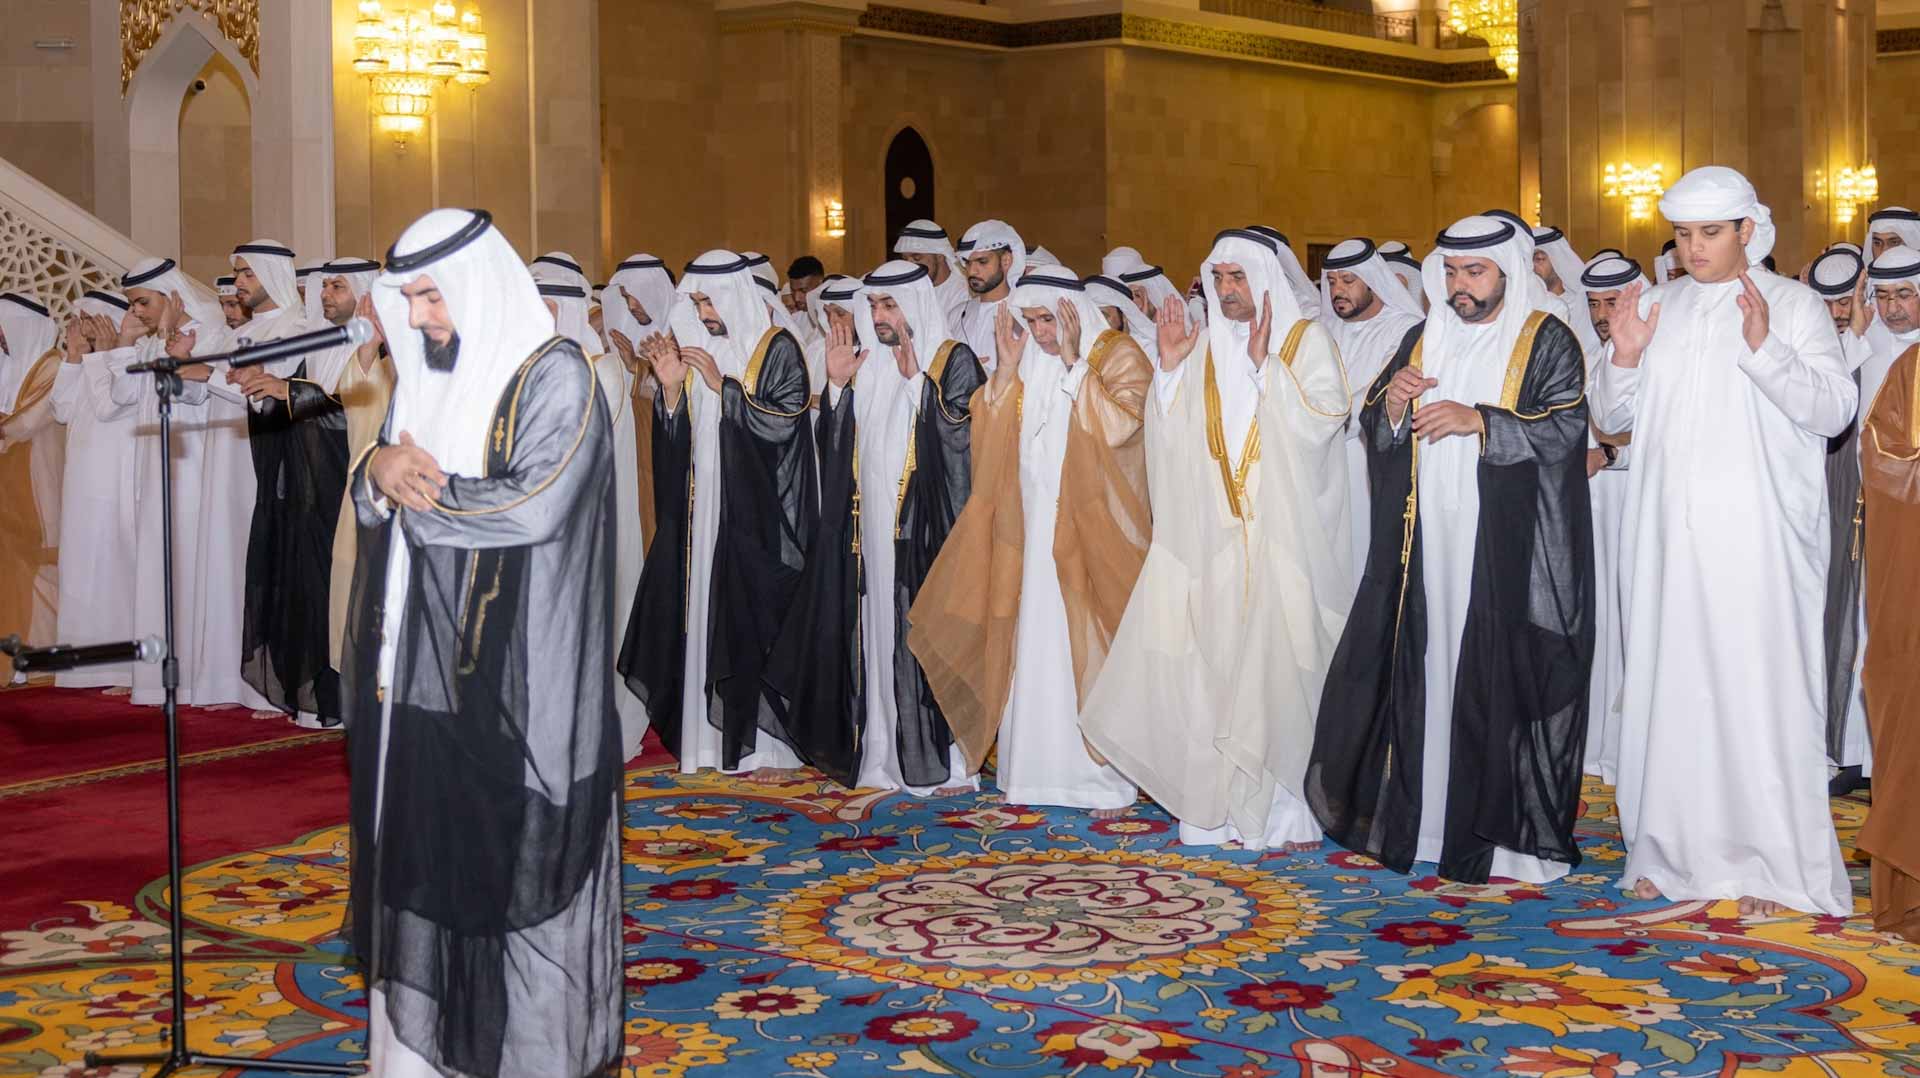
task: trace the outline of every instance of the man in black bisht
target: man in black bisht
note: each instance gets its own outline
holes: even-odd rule
[[[1440,876],[1469,883],[1497,876],[1538,883],[1560,877],[1580,860],[1572,833],[1580,789],[1594,633],[1594,570],[1586,456],[1588,418],[1582,350],[1571,328],[1529,303],[1531,236],[1498,217],[1475,216],[1452,225],[1422,265],[1431,310],[1368,390],[1360,420],[1369,462],[1372,537],[1359,591],[1326,682],[1306,784],[1307,799],[1331,838],[1403,872],[1416,861],[1437,862]]]
[[[656,524],[617,667],[647,709],[652,728],[686,773],[707,769],[751,773],[755,782],[780,782],[802,763],[785,739],[785,707],[763,684],[764,665],[799,584],[818,513],[808,374],[799,341],[779,326],[745,255],[714,249],[693,260],[682,277],[671,316],[672,335],[652,335],[642,345],[662,388],[653,405],[652,460]]]
[[[369,989],[369,1054],[374,1074],[573,1078],[610,1072],[622,1051],[619,816],[622,776],[621,739],[604,643],[611,635],[614,497],[609,414],[590,365],[575,343],[559,337],[526,269],[483,211],[435,210],[401,235],[373,292],[397,373],[392,405],[380,437],[354,461],[348,477],[358,523],[358,553],[343,662],[352,785],[351,937]]]
[[[952,338],[929,274],[921,265],[897,259],[866,275],[853,299],[855,326],[834,325],[826,353],[827,388],[817,432],[822,504],[800,591],[767,666],[766,682],[788,705],[788,737],[810,762],[847,787],[906,789],[914,796],[960,794],[978,787],[907,642],[907,612],[971,491],[970,402],[986,375],[968,345]]]

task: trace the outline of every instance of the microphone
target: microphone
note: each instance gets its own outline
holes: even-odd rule
[[[373,339],[374,332],[371,323],[364,319],[355,318],[342,325],[337,325],[277,340],[259,343],[246,343],[231,352],[177,360],[165,356],[128,367],[128,372],[169,371],[188,364],[225,362],[232,368],[241,368],[346,346],[356,347]]]
[[[166,651],[164,643],[159,637],[149,636],[138,640],[104,644],[75,646],[62,644],[43,648],[16,646],[12,653],[14,670],[19,673],[46,671],[64,671],[86,666],[119,664],[128,662],[157,663],[164,658]]]

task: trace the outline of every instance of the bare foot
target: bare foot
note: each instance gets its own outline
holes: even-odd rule
[[[799,769],[786,768],[762,767],[749,774],[745,780],[749,783],[759,785],[781,785],[793,781]]]
[[[1778,917],[1791,911],[1782,903],[1760,899],[1752,896],[1742,896],[1738,901],[1738,912],[1741,917],[1756,916],[1766,918]]]
[[[1306,842],[1289,842],[1282,845],[1283,852],[1292,853],[1307,853],[1316,852],[1322,849],[1324,845],[1324,841],[1310,841]]]
[[[1663,897],[1657,887],[1649,880],[1643,878],[1637,881],[1631,892],[1636,899],[1643,901],[1650,901],[1657,900]]]
[[[124,697],[129,696],[133,693],[131,687],[119,686],[115,686],[104,689],[104,695],[110,697]]]
[[[931,797],[950,797],[966,795],[974,792],[974,788],[967,785],[957,785],[938,788],[932,791]]]
[[[250,712],[250,717],[256,719],[273,719],[286,717],[283,712],[273,709],[255,709]]]
[[[1094,820],[1109,820],[1122,818],[1128,814],[1128,810],[1124,808],[1115,808],[1111,809],[1100,809],[1092,810],[1091,815]]]
[[[235,703],[220,703],[222,704],[209,705],[199,708],[202,710],[212,712],[221,712],[235,709],[240,706]]]

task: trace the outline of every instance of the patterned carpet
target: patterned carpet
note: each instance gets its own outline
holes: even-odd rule
[[[1129,819],[1093,822],[1080,812],[997,809],[984,796],[927,803],[801,784],[762,788],[719,777],[684,778],[658,768],[631,773],[625,826],[630,1076],[1149,1075],[1199,1076],[1505,1074],[1541,1078],[1670,1078],[1751,1071],[1920,1078],[1920,949],[1886,943],[1860,918],[1738,922],[1729,906],[1631,904],[1615,886],[1621,851],[1604,787],[1589,789],[1582,872],[1545,889],[1513,884],[1469,887],[1398,877],[1353,854],[1262,855],[1180,849],[1166,816],[1144,803]],[[363,1053],[364,992],[334,942],[346,896],[344,828],[331,828],[270,850],[209,861],[190,872],[192,1022],[202,1050],[344,1060]],[[0,933],[0,1074],[134,1076],[132,1069],[88,1071],[77,1061],[87,1049],[153,1046],[164,1013],[163,888],[156,882],[135,896],[77,895],[60,916]],[[1843,838],[1859,826],[1862,804],[1834,802]]]

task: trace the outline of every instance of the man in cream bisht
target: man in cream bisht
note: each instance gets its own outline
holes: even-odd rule
[[[1539,307],[1529,236],[1508,220],[1474,215],[1442,232],[1423,266],[1430,310],[1422,337],[1408,340],[1371,387],[1360,418],[1370,454],[1371,537],[1367,565],[1321,699],[1306,795],[1330,837],[1401,872],[1417,861],[1437,862],[1441,877],[1475,884],[1495,875],[1537,884],[1561,877],[1580,859],[1572,830],[1578,809],[1592,644],[1593,573],[1585,451],[1587,432],[1584,363],[1572,330]]]
[[[610,422],[590,364],[574,342],[557,336],[526,269],[484,212],[442,209],[420,218],[396,242],[373,292],[398,374],[392,407],[379,439],[356,459],[349,481],[360,531],[344,672],[351,780],[351,930],[368,993],[368,1049],[372,1073],[390,1078],[460,1075],[478,1078],[582,1078],[617,1064],[622,1045],[619,818],[623,766],[604,641],[611,635],[612,517]]]
[[[269,703],[242,678],[244,568],[255,493],[244,396],[226,381],[226,372],[195,363],[180,372],[186,384],[174,403],[173,442],[175,592],[177,608],[175,649],[180,661],[178,702],[203,707],[236,704],[265,709]],[[163,628],[160,469],[157,402],[151,374],[128,372],[127,367],[165,353],[181,358],[227,351],[233,342],[216,297],[183,274],[172,260],[154,258],[135,264],[121,282],[136,318],[123,329],[105,359],[113,374],[112,401],[135,410],[136,506],[134,628],[137,635],[158,634]],[[157,664],[135,664],[133,703],[158,706],[164,697]]]
[[[372,286],[381,269],[380,263],[355,257],[339,257],[322,264],[314,287],[321,296],[321,316],[332,322],[342,316],[366,318],[375,328],[374,338],[356,347],[341,364],[330,391],[340,402],[346,429],[347,457],[350,462],[376,441],[390,404],[394,378],[392,359],[372,302]],[[358,531],[349,491],[345,493],[333,534],[329,588],[329,662],[336,672],[341,668],[341,652],[345,634]]]
[[[1853,909],[1850,889],[1829,808],[1823,738],[1826,710],[1822,612],[1829,552],[1825,443],[1855,419],[1858,395],[1824,304],[1808,287],[1761,268],[1776,238],[1769,214],[1745,176],[1711,165],[1688,173],[1665,192],[1659,207],[1672,226],[1686,277],[1647,292],[1630,286],[1612,325],[1611,355],[1595,379],[1595,420],[1601,432],[1634,432],[1623,553],[1626,658],[1617,803],[1628,853],[1622,883],[1642,899],[1735,899],[1743,915],[1792,909],[1845,917]]]
[[[1103,670],[1081,709],[1087,741],[1180,820],[1182,842],[1211,845],[1235,840],[1248,849],[1316,847],[1322,832],[1300,794],[1325,673],[1351,602],[1346,481],[1338,460],[1350,402],[1338,350],[1326,329],[1300,312],[1285,278],[1275,241],[1249,230],[1222,232],[1200,270],[1210,315],[1203,328],[1189,325],[1183,305],[1166,304],[1159,321],[1160,365],[1146,419],[1149,486],[1155,496],[1151,547]]]
[[[1351,415],[1357,417],[1369,388],[1382,369],[1399,352],[1406,337],[1424,324],[1425,314],[1369,240],[1357,237],[1335,245],[1322,264],[1320,322],[1332,334],[1342,361],[1351,398]],[[1352,584],[1356,587],[1364,565],[1370,536],[1368,456],[1361,426],[1356,420],[1348,422],[1344,453],[1348,479]]]
[[[951,322],[956,318],[959,308],[970,298],[966,279],[959,269],[959,261],[948,233],[935,221],[920,219],[909,223],[895,240],[893,252],[902,259],[918,264],[927,270],[941,314]]]
[[[127,299],[118,293],[89,290],[78,303],[64,345],[66,356],[58,371],[50,401],[55,419],[67,428],[61,502],[62,524],[56,639],[73,643],[125,640],[135,636],[129,595],[134,594],[134,548],[136,459],[132,407],[117,404],[111,397],[111,375],[102,353],[114,346],[121,323],[131,318]],[[81,668],[56,674],[56,684],[64,688],[131,687],[132,663]]]
[[[804,579],[768,665],[767,684],[788,701],[788,731],[811,763],[846,786],[906,790],[915,797],[968,793],[979,786],[906,642],[906,617],[972,489],[969,404],[986,377],[967,345],[952,338],[925,267],[896,259],[853,283],[854,324],[836,323],[826,360],[829,385],[823,398],[818,439],[822,494],[821,521],[809,547]]]
[[[8,491],[9,519],[0,523],[0,558],[6,559],[10,595],[4,609],[13,627],[35,643],[53,643],[59,595],[58,564],[54,553],[61,544],[61,502],[66,430],[56,419],[52,399],[63,360],[60,328],[40,301],[17,292],[0,293],[0,480]],[[14,602],[26,602],[25,617]]]
[[[1134,784],[1090,753],[1077,720],[1081,703],[1096,680],[1144,559],[1150,527],[1142,421],[1152,371],[1145,354],[1126,334],[1110,330],[1072,271],[1056,265],[1031,268],[1013,292],[997,326],[996,346],[1006,360],[972,402],[973,491],[910,613],[909,643],[973,772],[999,737],[998,785],[1007,803],[1088,808],[1101,818],[1121,815],[1137,798]],[[1012,321],[1018,316],[1028,331],[1017,341]]]
[[[800,581],[807,544],[817,520],[818,499],[806,368],[799,341],[773,323],[768,298],[741,254],[714,249],[688,264],[671,317],[672,334],[649,337],[644,350],[662,384],[654,415],[653,458],[656,527],[617,667],[647,707],[652,727],[686,773],[706,769],[753,773],[758,781],[778,781],[802,762],[785,739],[783,716],[763,683],[765,660]]]

